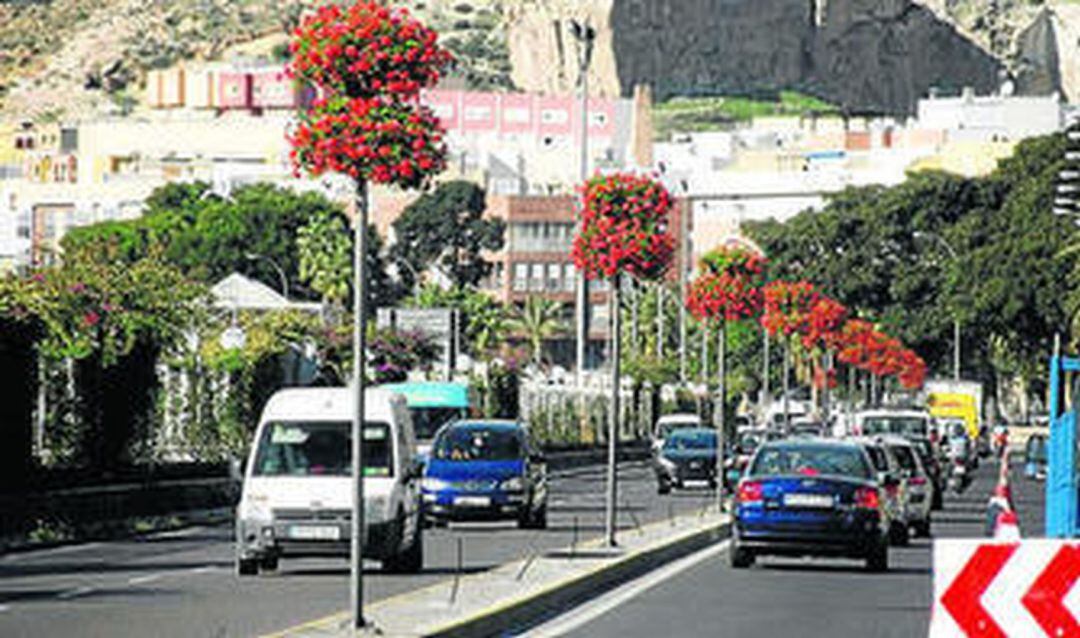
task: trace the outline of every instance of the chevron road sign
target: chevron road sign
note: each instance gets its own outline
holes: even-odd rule
[[[997,542],[980,539],[952,539],[934,541],[934,603],[929,634],[931,638],[969,637],[1004,638],[1017,636],[1063,638],[1080,636],[1080,587],[1076,587],[1080,574],[1080,541],[1033,539],[1014,542]]]

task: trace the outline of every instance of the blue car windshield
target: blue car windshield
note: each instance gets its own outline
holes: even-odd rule
[[[763,448],[756,457],[749,473],[750,476],[785,475],[819,475],[848,476],[863,479],[871,479],[870,469],[862,453],[855,447],[832,445],[774,445]]]
[[[451,461],[500,461],[517,460],[523,458],[523,447],[521,437],[518,431],[508,428],[495,428],[476,426],[455,426],[443,430],[437,437],[433,446],[433,455],[435,459]]]
[[[664,450],[711,450],[716,448],[716,435],[714,432],[688,431],[676,431],[669,438],[665,439],[664,446]]]

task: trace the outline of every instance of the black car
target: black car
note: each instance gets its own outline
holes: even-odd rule
[[[668,494],[672,488],[685,488],[689,482],[704,482],[711,488],[716,488],[717,434],[715,430],[703,428],[678,429],[666,439],[654,458],[654,466],[658,483],[658,494]]]

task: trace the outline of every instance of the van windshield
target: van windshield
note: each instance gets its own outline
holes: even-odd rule
[[[293,477],[316,476],[351,476],[351,422],[312,422],[286,421],[266,423],[258,445],[253,474],[257,476],[288,476]],[[392,438],[387,423],[367,422],[364,427],[363,476],[388,477],[393,475]]]

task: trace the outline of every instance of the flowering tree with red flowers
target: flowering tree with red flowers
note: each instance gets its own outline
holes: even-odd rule
[[[663,185],[647,177],[625,173],[608,175],[598,175],[587,181],[582,190],[583,204],[579,230],[573,242],[571,255],[575,265],[589,279],[605,278],[614,280],[623,273],[640,280],[656,280],[667,271],[674,253],[675,240],[668,228],[668,220],[674,201]]]
[[[784,350],[782,378],[783,390],[783,408],[785,424],[788,418],[791,336],[804,334],[809,329],[813,307],[821,296],[813,285],[805,281],[792,282],[782,281],[774,281],[764,286],[762,291],[763,309],[760,320],[762,326],[771,337],[781,336],[785,346]]]
[[[689,285],[686,295],[687,308],[695,318],[703,322],[716,322],[718,329],[718,372],[719,376],[717,417],[719,431],[724,434],[725,427],[727,322],[753,318],[760,312],[762,301],[761,287],[764,282],[764,272],[766,261],[762,255],[740,246],[732,247],[718,247],[704,256],[700,263],[700,275]],[[718,458],[718,476],[722,476],[722,459]]]
[[[589,279],[608,278],[611,284],[612,330],[612,384],[610,429],[608,438],[609,452],[606,507],[606,535],[609,546],[615,545],[615,500],[616,486],[615,459],[619,420],[621,305],[620,280],[624,274],[638,280],[652,280],[660,278],[667,270],[673,257],[675,241],[668,228],[668,220],[674,201],[664,186],[648,177],[624,173],[608,175],[598,175],[588,180],[580,191],[583,199],[580,226],[573,242],[571,254],[575,266]]]
[[[405,8],[390,8],[379,2],[359,0],[348,5],[328,4],[305,16],[292,34],[289,46],[292,56],[287,72],[298,81],[314,88],[318,98],[300,116],[300,122],[289,138],[295,170],[317,176],[331,171],[349,176],[356,184],[356,203],[354,261],[355,286],[354,297],[353,369],[356,395],[352,442],[354,492],[360,496],[354,503],[351,534],[352,574],[350,589],[354,625],[362,627],[361,545],[363,534],[361,432],[364,410],[365,314],[365,265],[367,217],[367,183],[372,182],[408,188],[424,187],[444,166],[445,149],[439,120],[419,104],[419,91],[435,85],[452,56],[439,46],[437,34],[412,17]]]

